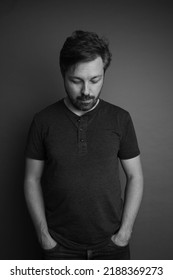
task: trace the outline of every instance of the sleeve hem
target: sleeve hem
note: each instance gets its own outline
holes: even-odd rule
[[[138,151],[138,152],[124,156],[119,156],[119,159],[122,160],[126,160],[134,158],[140,155],[140,151]]]
[[[40,156],[28,154],[26,152],[25,157],[27,158],[39,160],[43,160],[44,162],[45,158]]]

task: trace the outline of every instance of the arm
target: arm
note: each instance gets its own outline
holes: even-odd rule
[[[41,184],[40,182],[44,166],[44,161],[26,158],[26,167],[24,185],[24,192],[27,204],[29,211],[30,214],[35,227],[39,241],[44,249],[48,249],[53,248],[56,244],[57,243],[53,240],[48,231],[47,223],[45,213],[44,203],[42,191]]]
[[[139,209],[142,197],[143,191],[143,177],[140,156],[127,160],[122,160],[121,163],[123,168],[126,175],[127,181],[125,192],[124,202],[124,206],[121,226],[118,232],[114,235],[113,235],[112,239],[116,244],[120,246],[124,246],[128,243],[131,236],[132,231],[135,220]]]

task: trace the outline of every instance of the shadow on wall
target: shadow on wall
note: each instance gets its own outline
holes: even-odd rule
[[[50,24],[46,25],[45,20],[39,12],[33,15],[32,5],[29,1],[25,3],[21,1],[12,1],[1,1],[0,6],[0,13],[2,16],[3,27],[1,37],[2,41],[0,53],[2,57],[0,66],[1,76],[0,90],[1,94],[0,109],[0,126],[2,134],[1,138],[0,153],[1,157],[0,166],[1,175],[0,200],[1,209],[0,214],[1,225],[0,242],[0,259],[40,259],[41,255],[40,247],[38,243],[34,228],[25,203],[23,188],[25,161],[24,152],[28,131],[34,114],[49,105],[62,98],[64,94],[64,90],[62,86],[62,80],[58,66],[58,58],[59,48],[57,40],[61,33],[54,36],[51,32],[47,32],[46,28],[54,29],[58,30]]]
[[[63,96],[59,95],[55,99],[55,95],[48,95],[48,91],[43,91],[39,92],[35,91],[36,98],[32,97],[31,102],[22,102],[22,111],[20,104],[20,97],[16,99],[15,96],[15,92],[11,100],[12,101],[8,111],[4,109],[4,116],[3,123],[5,127],[3,135],[1,139],[1,161],[0,165],[1,175],[1,188],[0,192],[1,208],[1,230],[0,259],[39,259],[41,254],[34,228],[29,215],[25,202],[23,190],[25,159],[24,153],[27,135],[31,121],[35,113],[50,104],[55,102]],[[46,79],[40,84],[40,88],[46,87]],[[5,97],[4,99],[4,105],[6,102]],[[51,93],[55,93],[54,89]],[[20,89],[18,86],[18,92]],[[35,103],[33,107],[33,102]]]
[[[57,69],[52,68],[57,67],[57,58],[53,57],[50,50],[50,60],[44,58],[38,55],[38,49],[33,50],[29,44],[26,46],[23,41],[13,41],[12,35],[6,34],[6,56],[4,56],[2,62],[3,72],[1,86],[1,94],[0,112],[1,132],[3,131],[1,139],[1,159],[0,163],[1,177],[0,199],[1,207],[0,216],[1,222],[0,255],[0,259],[40,259],[41,253],[34,229],[25,204],[23,189],[24,172],[25,164],[24,151],[28,132],[30,124],[35,113],[52,103],[63,97],[62,80],[59,72],[57,75]],[[23,45],[22,51],[17,51],[17,47]],[[20,31],[18,31],[17,36],[20,37]]]

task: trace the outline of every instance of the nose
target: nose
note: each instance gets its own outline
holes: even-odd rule
[[[90,93],[88,83],[84,82],[86,83],[83,83],[81,93],[85,95],[88,95]]]

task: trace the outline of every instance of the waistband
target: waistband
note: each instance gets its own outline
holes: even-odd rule
[[[55,241],[61,245],[70,249],[81,250],[87,250],[98,249],[104,246],[105,244],[105,246],[110,242],[111,236],[107,237],[102,241],[98,243],[94,244],[80,244],[71,240],[69,240],[63,237],[59,234],[50,229],[49,228],[49,232],[52,237]]]

